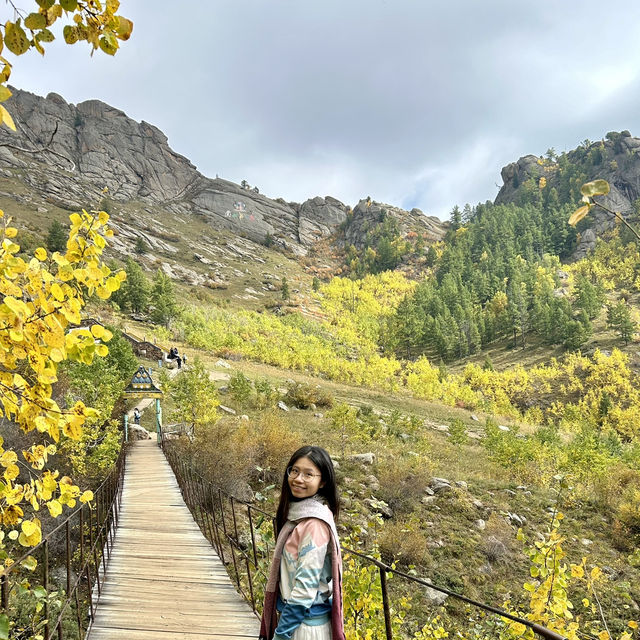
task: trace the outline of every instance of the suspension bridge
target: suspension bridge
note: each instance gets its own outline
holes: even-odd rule
[[[97,612],[89,630],[88,640],[160,640],[164,638],[183,640],[227,640],[243,638],[257,638],[259,625],[251,607],[238,595],[221,561],[194,521],[184,502],[174,475],[160,448],[151,440],[135,442],[128,457],[122,492],[122,506],[110,556],[98,600]]]

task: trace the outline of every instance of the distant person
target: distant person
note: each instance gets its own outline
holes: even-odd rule
[[[306,446],[299,449],[292,455],[284,474],[276,521],[278,536],[267,583],[259,636],[260,640],[345,640],[342,607],[342,564],[339,542],[334,519],[338,516],[339,502],[334,469],[330,456],[324,449],[314,446]]]
[[[135,407],[133,411],[133,418],[134,424],[135,424],[139,425],[141,416],[140,412],[138,408],[139,407]]]

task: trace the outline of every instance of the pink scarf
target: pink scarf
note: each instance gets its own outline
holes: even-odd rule
[[[343,620],[342,589],[342,562],[338,536],[333,516],[329,508],[315,496],[298,502],[292,502],[289,508],[288,519],[279,533],[271,565],[265,592],[263,611],[259,636],[260,640],[272,640],[277,624],[277,614],[276,605],[279,586],[281,558],[286,541],[299,521],[309,518],[316,518],[326,523],[330,527],[332,541],[331,548],[333,600],[331,615],[332,640],[345,640]]]

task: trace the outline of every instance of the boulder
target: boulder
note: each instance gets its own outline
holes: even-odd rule
[[[128,428],[128,433],[129,441],[143,440],[147,440],[152,439],[152,434],[140,425],[133,423],[129,423]]]
[[[376,458],[375,454],[371,452],[368,453],[356,454],[349,456],[349,459],[355,462],[358,462],[362,464],[369,465],[373,464],[375,462]]]

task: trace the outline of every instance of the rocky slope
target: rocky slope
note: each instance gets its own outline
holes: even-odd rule
[[[0,129],[0,169],[7,175],[20,178],[30,190],[51,204],[65,209],[76,210],[104,199],[103,188],[108,188],[108,198],[115,203],[139,202],[144,205],[161,207],[168,215],[183,216],[193,214],[202,217],[215,229],[227,229],[252,241],[262,243],[269,238],[277,245],[301,256],[319,239],[329,237],[346,218],[348,207],[332,197],[314,197],[301,204],[271,199],[246,186],[241,186],[225,180],[204,177],[188,159],[176,153],[169,147],[167,138],[159,129],[145,122],[135,122],[123,112],[97,100],[90,100],[77,105],[69,104],[56,93],[44,98],[16,89],[7,104],[18,128],[18,133],[11,133],[6,128]],[[442,237],[442,226],[423,216],[426,231],[431,229],[436,237]],[[422,218],[413,212],[417,225]]]
[[[594,142],[585,141],[581,146],[559,158],[542,158],[532,155],[525,156],[503,168],[501,174],[503,184],[496,198],[495,204],[517,202],[526,184],[533,180],[537,185],[543,176],[546,181],[546,189],[559,188],[564,176],[565,185],[569,174],[573,177],[574,183],[571,189],[574,201],[579,197],[579,188],[582,183],[597,179],[608,180],[611,189],[608,195],[600,199],[603,205],[628,217],[636,212],[635,203],[640,197],[640,138],[632,137],[629,131],[609,132],[603,140]],[[574,257],[579,258],[595,245],[598,236],[615,225],[614,218],[601,210],[595,208],[590,215],[587,228],[580,234],[580,241]]]

